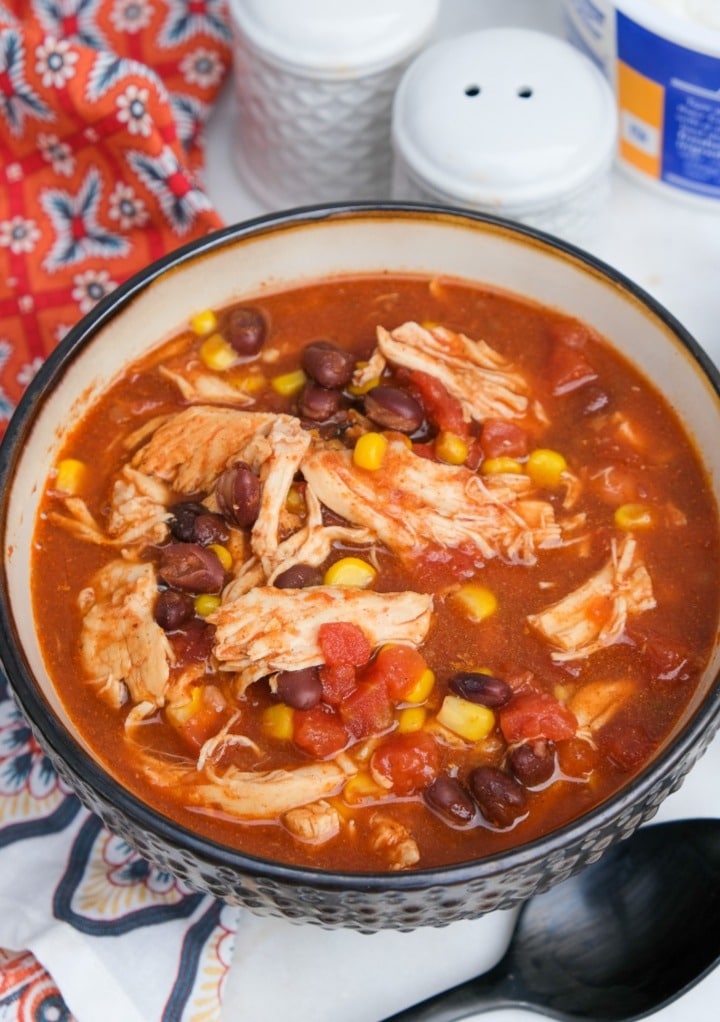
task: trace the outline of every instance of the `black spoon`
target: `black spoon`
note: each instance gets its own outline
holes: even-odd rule
[[[720,958],[720,818],[676,821],[641,828],[630,838],[610,848],[599,861],[545,893],[529,899],[521,909],[506,955],[488,972],[394,1015],[384,1022],[450,1022],[493,1010],[517,1007],[562,1020],[591,1020],[595,1022],[624,1022],[645,1017],[677,998],[711,971]]]

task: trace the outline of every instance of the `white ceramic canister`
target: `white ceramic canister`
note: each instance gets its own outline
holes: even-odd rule
[[[393,110],[394,198],[447,203],[507,217],[573,240],[584,240],[607,197],[616,142],[617,120],[613,91],[594,63],[561,38],[533,30],[517,28],[491,28],[436,42],[417,57],[406,71],[396,93]]]
[[[234,82],[238,124],[234,144],[235,164],[245,183],[263,203],[272,208],[331,201],[389,198],[391,170],[390,124],[392,99],[398,82],[408,63],[427,42],[438,18],[439,0],[229,0],[234,34]]]
[[[720,211],[720,0],[563,0],[567,37],[596,60],[615,89],[619,113],[618,165],[638,180],[664,195],[681,199],[715,212]]]

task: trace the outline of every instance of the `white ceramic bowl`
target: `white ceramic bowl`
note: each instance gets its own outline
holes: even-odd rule
[[[31,384],[0,447],[0,527],[4,551],[0,622],[0,652],[11,686],[38,739],[63,777],[105,822],[146,857],[202,889],[262,913],[367,931],[444,924],[512,905],[583,868],[614,842],[631,834],[678,785],[714,735],[720,722],[719,643],[690,707],[652,762],[615,796],[581,818],[541,839],[505,853],[444,868],[396,873],[345,874],[280,864],[243,854],[178,826],[125,790],[99,762],[63,708],[44,664],[30,597],[29,570],[33,530],[44,484],[67,430],[128,363],[177,333],[199,307],[220,307],[269,289],[334,274],[380,271],[451,275],[514,291],[586,321],[612,341],[667,395],[697,443],[716,491],[720,488],[720,376],[689,335],[664,309],[625,278],[580,251],[537,232],[479,215],[430,207],[360,205],[298,210],[231,227],[184,247],[147,268],[105,299],[71,331]]]

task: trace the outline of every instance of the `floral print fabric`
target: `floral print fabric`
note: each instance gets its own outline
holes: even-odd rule
[[[231,39],[225,0],[0,0],[0,436],[38,366],[74,324],[122,280],[171,249],[222,225],[202,186],[203,128],[231,65]],[[26,930],[27,911],[46,912],[49,932],[64,927],[65,949],[56,960],[68,962],[67,941],[80,940],[76,957],[106,984],[113,984],[113,970],[148,956],[157,957],[158,981],[145,991],[138,979],[131,1010],[144,1020],[218,1019],[234,934],[236,911],[191,891],[148,864],[86,812],[58,778],[17,709],[0,674],[0,832],[2,928],[0,958],[0,1022],[73,1019],[63,991],[74,988],[86,1012],[92,1001],[92,984],[60,966],[51,977],[26,948],[37,938],[47,963],[53,961],[53,944]],[[98,993],[105,1005],[95,1017],[110,1018],[107,986]],[[27,892],[22,891],[27,870],[33,870]]]

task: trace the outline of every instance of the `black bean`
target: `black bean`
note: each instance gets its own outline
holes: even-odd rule
[[[194,616],[194,606],[192,598],[186,593],[170,589],[159,592],[154,609],[154,618],[158,625],[166,631],[175,631]]]
[[[320,585],[324,576],[320,569],[310,565],[301,563],[294,565],[278,575],[275,579],[273,584],[277,588],[283,589],[294,588],[304,588],[310,586]]]
[[[277,676],[277,694],[283,702],[294,709],[305,710],[311,709],[321,701],[322,695],[322,685],[318,670],[315,666],[301,670],[280,672]]]
[[[460,826],[467,826],[472,822],[476,814],[476,809],[471,797],[458,780],[447,775],[439,775],[423,792],[424,799],[429,808],[451,825]]]
[[[206,661],[211,656],[214,639],[214,627],[195,616],[180,629],[171,633],[168,637],[177,661],[182,664],[189,661],[200,662]]]
[[[195,521],[193,536],[194,541],[203,546],[214,544],[223,544],[228,540],[229,534],[227,525],[221,515],[208,512],[204,514],[198,515]]]
[[[242,356],[252,356],[257,354],[263,346],[267,332],[266,324],[263,316],[257,309],[246,307],[239,307],[232,310],[229,316],[226,332],[228,341],[235,351]]]
[[[468,701],[493,708],[505,705],[511,699],[513,692],[509,685],[497,677],[476,672],[459,672],[449,680],[448,686],[453,693]]]
[[[365,396],[364,402],[365,414],[375,423],[387,429],[394,430],[408,434],[414,433],[422,424],[424,420],[424,412],[422,406],[412,395],[397,387],[381,384],[371,389]]]
[[[222,514],[231,522],[241,527],[251,527],[258,518],[261,500],[261,487],[258,478],[249,466],[242,461],[223,471],[216,483],[215,494],[218,506]]]
[[[198,544],[176,543],[161,548],[158,572],[163,583],[185,592],[202,593],[218,593],[225,582],[225,572],[215,552]]]
[[[509,753],[508,762],[514,776],[527,787],[533,787],[543,784],[551,778],[555,770],[555,749],[553,743],[545,739],[537,739],[514,747]]]
[[[318,384],[311,380],[304,386],[300,399],[298,408],[300,416],[315,421],[321,422],[331,418],[338,410],[340,406],[340,391],[329,389]]]
[[[527,802],[526,791],[516,780],[497,768],[488,766],[474,768],[468,778],[468,786],[486,820],[496,827],[503,828],[511,826],[515,820],[526,812]]]
[[[352,354],[327,341],[320,340],[307,345],[303,350],[301,358],[301,365],[305,372],[320,385],[329,389],[343,389],[351,380],[356,360]]]
[[[169,529],[173,537],[181,542],[195,542],[195,524],[197,517],[208,513],[207,508],[201,503],[197,501],[184,501],[171,506],[172,515],[168,522]]]

